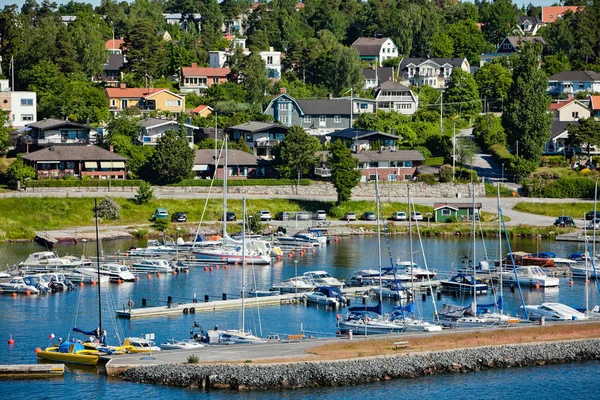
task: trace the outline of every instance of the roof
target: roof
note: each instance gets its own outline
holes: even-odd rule
[[[351,104],[349,99],[305,99],[303,100],[296,100],[304,113],[310,115],[350,115]]]
[[[145,98],[150,97],[162,91],[166,91],[177,97],[183,98],[183,96],[171,92],[166,88],[122,88],[106,88],[106,91],[109,98]]]
[[[110,39],[105,42],[105,49],[108,50],[116,49],[120,49],[123,44],[125,43],[124,38],[119,38],[115,39]]]
[[[545,22],[550,23],[554,22],[561,17],[568,11],[575,13],[579,10],[583,10],[585,8],[582,6],[542,6],[542,21]]]
[[[410,88],[397,82],[390,80],[388,80],[380,85],[377,89],[380,90],[395,90],[410,91]]]
[[[377,84],[382,81],[393,80],[394,72],[394,67],[378,67],[376,72],[373,68],[367,68],[363,69],[363,74],[366,79],[374,79],[377,77],[379,81]]]
[[[228,149],[227,153],[228,165],[259,165],[259,158],[242,150],[234,149]],[[215,155],[214,149],[200,149],[195,152],[194,161],[194,165],[215,165],[214,153]],[[224,156],[221,154],[218,165],[220,166],[224,166]]]
[[[166,125],[178,125],[179,123],[177,120],[157,118],[148,117],[140,120],[136,123],[140,126],[144,128],[151,128]],[[188,124],[184,124],[184,126],[194,129],[198,129],[199,127]]]
[[[27,127],[40,129],[41,130],[45,130],[67,125],[70,126],[89,129],[93,129],[90,126],[66,120],[62,120],[51,118],[49,118],[26,125]]]
[[[568,129],[568,125],[571,124],[575,125],[579,125],[578,121],[573,122],[563,121],[553,121],[551,127],[551,139],[554,139],[564,133]]]
[[[382,138],[398,139],[398,136],[391,134],[386,133],[373,130],[368,131],[366,130],[351,128],[345,128],[347,129],[337,130],[326,135],[332,138],[336,138],[356,140],[364,140],[373,137],[373,140],[378,140]]]
[[[275,128],[279,128],[286,131],[289,129],[287,126],[281,125],[274,123],[270,123],[254,121],[251,121],[246,123],[230,127],[229,130],[233,130],[242,131],[253,133],[258,132],[269,130]]]
[[[518,22],[521,24],[527,21],[531,22],[533,24],[539,24],[544,22],[540,19],[534,16],[517,16],[516,18],[517,22]]]
[[[428,61],[432,61],[440,65],[450,64],[454,67],[461,67],[466,58],[407,58],[402,59],[398,69],[402,70],[405,69],[409,64],[413,64],[418,66]]]
[[[474,206],[473,205],[472,203],[434,203],[433,207],[434,211],[443,208],[452,208],[456,210],[461,209],[470,209]],[[475,208],[477,209],[481,209],[482,207],[482,203],[475,203]]]
[[[565,106],[576,101],[573,99],[569,99],[571,100],[563,101],[558,101],[550,104],[549,109],[550,110],[559,110]]]
[[[600,96],[589,96],[590,100],[591,109],[594,110],[599,110],[600,108]]]
[[[600,74],[594,71],[588,70],[583,71],[564,71],[557,74],[553,75],[548,78],[549,81],[589,81],[593,82],[596,81],[600,81]]]
[[[404,150],[392,151],[386,150],[384,151],[368,150],[366,151],[361,151],[352,155],[356,158],[358,158],[359,162],[368,162],[391,161],[424,161],[425,159],[423,155],[419,151],[415,150]]]
[[[438,166],[421,165],[417,167],[417,171],[415,171],[419,174],[426,174],[439,175],[440,171],[440,167]]]
[[[525,42],[536,43],[541,43],[542,45],[546,45],[546,43],[544,39],[540,36],[507,36],[504,41],[508,40],[515,49],[518,49],[521,45],[521,44]]]
[[[54,160],[63,161],[126,161],[128,158],[94,145],[56,145],[23,155],[22,158],[30,161],[39,162]]]
[[[104,70],[119,70],[123,67],[124,63],[124,55],[122,54],[110,54],[109,57],[108,61],[104,66]]]
[[[386,37],[382,38],[368,37],[361,37],[356,39],[352,45],[359,53],[362,56],[378,56],[380,52],[381,46],[390,38]]]
[[[226,78],[230,72],[229,68],[200,67],[183,67],[182,72],[183,76],[198,76],[215,77],[219,77]]]
[[[213,108],[207,105],[200,105],[191,110],[192,113],[202,113],[203,111],[207,109],[211,111],[213,111]]]

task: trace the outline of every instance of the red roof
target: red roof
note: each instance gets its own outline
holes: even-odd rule
[[[227,35],[223,35],[223,38],[229,41],[230,41],[234,39],[235,39],[235,35],[229,34],[225,34]]]
[[[204,67],[206,68],[191,66],[193,67],[182,67],[182,74],[184,77],[189,76],[213,77],[226,78],[230,72],[230,68],[222,68]]]
[[[600,110],[600,96],[596,95],[597,96],[588,96],[590,97],[591,105],[592,110]]]
[[[159,92],[164,91],[169,91],[165,88],[105,88],[109,98],[146,98]],[[174,94],[178,97],[180,95]]]
[[[205,110],[207,109],[211,109],[212,111],[212,108],[207,105],[200,105],[190,111],[193,113],[201,113]]]
[[[542,6],[542,16],[541,20],[546,23],[550,23],[554,22],[560,18],[568,11],[575,13],[584,9],[584,6]]]
[[[549,108],[551,111],[556,110],[558,110],[571,103],[576,100],[572,99],[571,99],[567,101],[560,101],[553,103],[549,106]]]
[[[116,39],[110,39],[106,41],[105,45],[105,49],[108,50],[115,49],[119,49],[122,47],[120,46],[124,44],[124,40],[123,38],[120,38]]]

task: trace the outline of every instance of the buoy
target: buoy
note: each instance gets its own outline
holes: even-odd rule
[[[156,277],[159,277],[163,274],[160,273],[155,274],[158,276]]]
[[[9,345],[13,345],[15,342],[13,338],[12,339],[12,335],[11,334],[9,340],[8,338],[8,343]]]
[[[96,281],[94,280],[92,280],[91,283],[92,285],[96,285]]]
[[[226,265],[223,266],[224,269],[228,269],[228,266]]]
[[[537,282],[535,286],[537,290],[538,288],[539,290],[540,286]]]
[[[278,255],[277,258],[277,260],[281,260],[281,255]]]
[[[235,260],[234,265],[238,265],[238,262],[236,261]]]
[[[189,269],[186,268],[184,271],[186,274],[189,273]]]
[[[316,251],[316,249],[313,249],[312,252],[315,253]]]
[[[38,348],[35,349],[35,353],[37,353],[41,351],[42,351],[42,349],[38,347]]]
[[[121,278],[120,280],[119,278],[117,281],[117,284],[121,284],[122,282]]]
[[[177,275],[177,271],[173,271],[172,273],[173,275]]]
[[[226,257],[221,257],[221,261],[222,259],[224,262],[225,258]]]
[[[136,281],[139,281],[140,279],[139,275],[138,277],[137,275],[135,278]]]
[[[571,286],[574,284],[573,280],[570,280],[569,282],[569,286],[570,284]]]
[[[337,242],[340,240],[337,238],[335,238],[334,241]]]
[[[208,271],[208,267],[204,267],[204,271]]]
[[[28,289],[25,293],[28,297],[31,293]]]
[[[215,265],[215,268],[218,269],[219,269],[219,265]]]
[[[148,274],[147,277],[149,279],[153,278],[152,277],[151,274]]]
[[[212,272],[214,269],[215,268],[211,267],[208,269]]]
[[[84,284],[85,283],[81,282],[80,281],[79,286],[84,286]]]

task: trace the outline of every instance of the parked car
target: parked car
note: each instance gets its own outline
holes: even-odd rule
[[[270,211],[268,210],[260,210],[258,214],[261,221],[271,221],[272,217]],[[289,216],[288,217],[289,219]]]
[[[369,221],[374,221],[376,220],[376,216],[374,212],[365,212],[361,215],[360,219],[362,220]]]
[[[151,217],[151,220],[161,219],[165,219],[168,218],[169,215],[166,209],[164,208],[157,208],[154,213]]]
[[[296,213],[296,220],[309,220],[309,213],[306,211],[301,211]]]
[[[593,220],[594,218],[600,219],[600,211],[596,211],[595,218],[594,216],[594,211],[590,211],[585,214],[585,219],[588,220]]]
[[[236,221],[237,219],[237,218],[234,212],[230,211],[229,210],[226,214],[226,220],[229,221]]]
[[[187,222],[187,217],[186,213],[182,212],[176,212],[172,215],[171,220],[173,222]]]
[[[327,218],[326,212],[323,210],[318,210],[316,213],[316,220],[326,220]]]
[[[411,220],[414,221],[421,221],[423,220],[423,216],[421,212],[412,212],[411,215]]]
[[[407,217],[406,212],[399,211],[393,213],[391,219],[395,221],[406,221],[407,219]]]
[[[554,224],[555,226],[568,227],[574,227],[575,225],[573,218],[569,216],[560,216],[555,220]]]
[[[354,212],[347,212],[345,215],[344,220],[351,221],[355,221],[356,219],[356,213]]]
[[[275,217],[276,220],[285,221],[286,221],[290,220],[290,216],[288,212],[281,212],[281,211],[277,213]]]
[[[594,229],[599,230],[600,228],[600,218],[597,218],[591,221],[590,221],[587,227],[589,229]]]

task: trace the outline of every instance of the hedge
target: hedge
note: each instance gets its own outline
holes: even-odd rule
[[[581,177],[563,177],[542,187],[540,192],[542,197],[551,198],[594,198],[594,193],[595,182],[593,179]],[[533,187],[535,188],[529,188],[535,193],[540,189]]]
[[[94,180],[86,179],[82,180],[70,179],[65,180],[57,179],[50,179],[46,180],[32,180],[27,182],[27,187],[107,187],[136,187],[141,186],[142,180]],[[260,185],[269,186],[298,185],[298,181],[293,179],[240,179],[238,180],[228,180],[228,186],[256,186]],[[208,179],[190,179],[168,186],[210,186],[212,181]],[[313,182],[309,179],[300,179],[300,185],[309,185]],[[223,186],[223,180],[215,180],[214,186]]]
[[[424,162],[424,165],[429,166],[439,166],[444,164],[444,157],[429,157],[431,158],[427,158]]]
[[[230,186],[273,186],[296,185],[298,184],[298,180],[292,179],[228,179],[227,184]],[[188,179],[169,186],[211,186],[212,179]],[[300,185],[309,185],[313,182],[309,179],[300,179]],[[214,181],[213,186],[222,186],[224,181],[219,179]]]
[[[102,187],[138,187],[144,181],[140,180],[99,180],[85,179],[81,180],[75,179],[68,179],[64,180],[58,179],[46,179],[42,180],[33,180],[27,181],[26,186],[29,187]]]
[[[496,144],[489,147],[489,150],[494,158],[499,162],[501,163],[509,161],[512,156],[510,152],[508,151],[506,147],[500,144]]]

